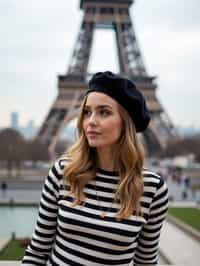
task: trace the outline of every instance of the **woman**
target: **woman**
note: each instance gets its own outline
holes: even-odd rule
[[[74,145],[64,157],[55,162],[49,173],[44,186],[40,204],[38,219],[32,239],[27,249],[22,263],[26,265],[85,265],[89,266],[106,265],[128,265],[133,261],[134,265],[157,265],[159,236],[162,225],[166,216],[168,201],[168,194],[166,185],[162,178],[154,173],[143,169],[144,155],[141,145],[138,141],[136,133],[144,131],[149,124],[150,116],[143,97],[130,80],[108,71],[96,73],[89,82],[89,88],[84,98],[80,111],[77,125],[79,137]]]

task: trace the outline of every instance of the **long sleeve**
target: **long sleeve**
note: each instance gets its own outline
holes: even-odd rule
[[[60,180],[62,171],[60,161],[56,161],[55,163],[49,171],[48,176],[46,177],[42,192],[39,208],[38,215],[34,231],[31,241],[26,250],[22,263],[24,265],[35,265],[39,266],[42,265],[46,265],[46,263],[50,254],[54,241],[55,234],[56,230],[57,218],[58,203]]]
[[[158,262],[158,248],[161,229],[165,219],[167,213],[168,205],[168,189],[166,184],[161,178],[159,183],[158,183],[156,192],[151,203],[149,215],[147,223],[143,227],[138,239],[138,243],[135,254],[134,259],[134,265],[156,265]]]

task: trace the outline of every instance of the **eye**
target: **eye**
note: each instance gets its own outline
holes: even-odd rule
[[[91,111],[87,109],[84,109],[83,112],[83,116],[85,117],[89,117],[91,113]]]
[[[103,116],[108,116],[112,113],[110,111],[106,109],[103,109],[99,111],[100,115]]]

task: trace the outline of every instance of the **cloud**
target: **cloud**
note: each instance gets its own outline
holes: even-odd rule
[[[149,75],[156,75],[158,84],[157,95],[164,107],[167,113],[169,113],[172,120],[175,124],[182,125],[189,125],[193,124],[200,126],[200,122],[197,113],[200,112],[197,101],[200,96],[199,86],[200,82],[200,75],[198,74],[200,65],[200,57],[198,52],[200,44],[200,17],[199,13],[200,7],[200,2],[197,0],[186,1],[180,5],[180,1],[166,0],[161,0],[149,1],[139,0],[133,5],[131,12],[134,22],[140,46]]]
[[[70,1],[62,0],[57,1],[37,0],[0,0],[0,55],[1,59],[0,66],[0,85],[1,99],[0,112],[1,116],[0,125],[8,123],[8,113],[18,109],[23,116],[22,122],[26,122],[28,118],[33,118],[37,125],[41,124],[57,94],[57,75],[66,73],[77,36],[83,13],[79,9],[79,0]],[[199,87],[200,81],[199,69],[200,65],[199,49],[200,45],[200,18],[199,14],[200,6],[199,0],[192,0],[183,2],[171,0],[156,0],[152,1],[138,0],[131,8],[131,15],[145,64],[150,75],[156,75],[158,84],[157,95],[166,110],[175,123],[183,125],[188,125],[195,122],[200,126],[200,122],[196,114],[200,112],[200,108],[197,101],[200,97]],[[104,32],[101,38],[98,31],[92,50],[93,54],[90,63],[89,71],[97,71],[98,69],[109,68],[117,71],[117,62],[114,58],[115,54],[110,56],[114,49],[112,36]],[[185,99],[187,99],[187,113],[185,109]]]
[[[190,29],[195,29],[193,28],[199,29],[200,25],[200,17],[199,12],[200,8],[200,4],[199,0],[182,1],[166,0],[156,0],[152,1],[140,0],[135,3],[132,7],[132,14],[137,20],[141,21],[145,21],[145,27],[146,29],[150,28],[155,27],[155,29],[161,28],[162,29],[169,28],[173,31],[174,29],[182,30],[184,31]]]

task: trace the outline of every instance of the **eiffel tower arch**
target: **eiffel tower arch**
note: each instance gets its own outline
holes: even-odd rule
[[[87,88],[87,82],[88,74],[87,70],[90,56],[95,28],[110,28],[115,32],[120,73],[128,77],[135,82],[138,89],[141,90],[147,102],[147,105],[151,112],[152,116],[149,128],[140,136],[144,144],[148,154],[153,154],[164,148],[169,140],[174,134],[173,126],[170,120],[156,96],[156,90],[155,77],[149,76],[146,70],[138,44],[132,21],[130,15],[130,7],[134,1],[132,0],[80,0],[80,8],[83,10],[84,14],[69,66],[66,74],[58,76],[58,94],[43,123],[37,135],[41,142],[48,146],[50,153],[53,154],[57,141],[62,130],[69,121],[76,116],[85,92]]]

